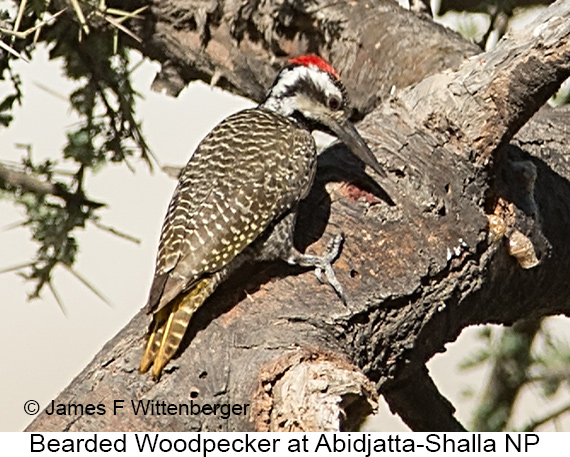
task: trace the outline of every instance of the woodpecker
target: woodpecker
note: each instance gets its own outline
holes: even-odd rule
[[[293,245],[293,235],[299,202],[308,194],[316,171],[317,150],[311,131],[319,130],[332,134],[346,144],[356,156],[383,177],[384,171],[349,119],[350,109],[347,93],[336,71],[325,61],[316,55],[305,55],[291,60],[278,74],[264,101],[256,108],[244,110],[228,117],[215,127],[202,141],[183,170],[166,214],[161,233],[154,277],[146,307],[147,312],[153,315],[148,342],[140,366],[140,372],[146,372],[153,364],[153,377],[158,379],[164,367],[177,351],[193,314],[228,276],[246,261],[284,260],[290,264],[314,268],[320,281],[322,271],[339,296],[343,298],[342,289],[334,274],[332,264],[338,255],[343,239],[341,233],[333,238],[322,256],[301,254]]]

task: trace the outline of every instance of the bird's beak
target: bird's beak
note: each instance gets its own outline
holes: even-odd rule
[[[334,121],[330,123],[330,128],[338,138],[340,140],[351,150],[354,155],[371,168],[381,177],[387,177],[386,173],[354,126],[350,121],[346,120],[342,124]]]

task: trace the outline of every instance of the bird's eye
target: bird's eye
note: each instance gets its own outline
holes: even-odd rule
[[[336,96],[330,96],[328,100],[328,106],[331,110],[335,111],[339,109],[340,108],[342,103],[340,99]]]

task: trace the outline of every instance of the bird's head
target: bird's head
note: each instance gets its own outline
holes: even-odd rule
[[[265,100],[259,107],[276,112],[286,117],[295,119],[312,130],[318,130],[334,135],[344,143],[356,156],[382,176],[385,176],[385,172],[349,119],[351,112],[350,104],[346,90],[334,68],[321,58],[315,55],[305,55],[290,60],[288,64],[278,74]]]

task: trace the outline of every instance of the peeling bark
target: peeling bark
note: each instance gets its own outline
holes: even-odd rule
[[[255,429],[259,431],[357,431],[365,418],[374,411],[377,405],[377,395],[373,384],[349,362],[333,354],[305,348],[272,362],[270,366],[262,368],[260,386],[254,397],[253,413],[257,416]]]

